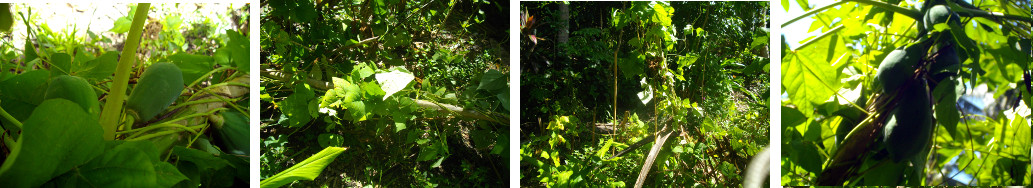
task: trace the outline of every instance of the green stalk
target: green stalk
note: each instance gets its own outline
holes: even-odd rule
[[[952,3],[947,4],[950,8],[961,16],[976,17],[980,17],[989,19],[998,23],[1002,23],[998,18],[998,17],[1006,19],[1021,21],[1033,24],[1033,18],[1016,15],[1005,14],[998,12],[988,12],[983,10],[964,7]]]
[[[835,34],[844,28],[845,27],[841,25],[833,28],[819,36],[812,39],[804,43],[800,46],[795,49],[793,49],[793,51],[797,50],[802,49],[817,41],[821,40],[834,34]]]
[[[104,108],[101,115],[100,120],[101,125],[104,130],[104,136],[105,140],[113,140],[115,135],[115,131],[120,116],[122,112],[123,102],[126,97],[125,93],[127,89],[131,68],[136,62],[136,55],[139,45],[144,22],[146,19],[150,3],[139,3],[134,16],[133,21],[118,63],[110,92],[108,98],[105,102]]]
[[[865,4],[872,5],[878,7],[900,14],[907,16],[915,20],[921,20],[923,17],[923,13],[917,10],[909,9],[886,3],[881,1],[871,0],[845,0],[848,1],[852,1],[861,4]]]
[[[861,4],[866,4],[878,7],[900,14],[907,16],[915,20],[919,20],[922,19],[922,13],[917,10],[909,9],[890,4],[884,2],[872,0],[844,0],[819,8],[809,11],[804,14],[789,20],[781,25],[781,27],[785,27],[790,24],[803,18],[825,10],[832,7],[837,6],[849,1],[855,2]]]
[[[22,127],[22,123],[8,113],[1,107],[0,108],[0,117],[2,117],[8,120],[9,121],[18,128],[21,129]]]
[[[789,20],[781,25],[782,28],[784,28],[788,25],[797,21],[801,19],[825,10],[842,4],[846,2],[847,1],[839,1],[826,6],[815,9],[813,9],[805,13],[804,14]]]

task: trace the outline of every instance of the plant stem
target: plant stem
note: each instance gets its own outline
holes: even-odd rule
[[[866,4],[886,9],[893,12],[907,16],[915,20],[919,20],[922,19],[922,13],[916,10],[909,9],[905,8],[879,1],[869,0],[844,0],[822,7],[809,11],[782,24],[781,27],[785,27],[790,24],[801,19],[835,6],[837,6],[849,1],[861,4]]]
[[[917,10],[909,9],[886,3],[881,1],[869,0],[844,0],[849,1],[855,2],[861,4],[865,4],[872,5],[878,7],[900,14],[910,17],[915,20],[919,20],[923,18],[923,13]]]
[[[998,12],[989,12],[982,10],[963,7],[959,5],[955,4],[948,4],[953,11],[957,13],[961,16],[974,17],[982,17],[1000,23],[1002,22],[998,18],[1002,18],[1014,20],[1022,21],[1033,24],[1033,18],[1015,15],[1006,14]]]
[[[781,25],[782,28],[784,28],[788,25],[797,21],[801,19],[825,10],[842,4],[846,2],[847,1],[840,1],[829,5],[815,9],[813,9],[805,13],[804,14],[789,20]]]
[[[109,97],[105,102],[104,109],[101,115],[100,120],[101,125],[104,130],[104,140],[114,140],[115,131],[120,116],[122,112],[123,102],[126,96],[125,93],[127,89],[131,68],[136,62],[136,53],[139,45],[144,22],[146,19],[150,3],[139,3],[135,13],[131,27],[122,51],[120,57],[115,73]]]
[[[187,85],[186,88],[191,88],[195,85],[201,82],[209,77],[213,74],[217,72],[219,72],[232,69],[233,70],[237,70],[233,67],[227,67],[229,66],[225,67],[221,67],[208,72],[200,77],[196,80]]]
[[[841,25],[836,27],[835,27],[819,36],[812,39],[804,43],[800,46],[795,49],[793,49],[793,51],[804,48],[815,42],[823,39],[836,33],[844,28],[845,27]]]
[[[21,129],[22,129],[22,123],[12,116],[1,107],[0,108],[0,116],[1,116],[9,121],[18,128]]]

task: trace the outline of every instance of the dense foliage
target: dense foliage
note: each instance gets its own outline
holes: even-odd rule
[[[521,79],[520,172],[521,186],[556,186],[619,187],[631,186],[640,180],[647,185],[723,187],[740,186],[747,161],[768,144],[768,23],[767,2],[521,2]],[[649,142],[655,143],[651,150],[637,149]]]
[[[321,186],[392,187],[426,186],[473,187],[501,187],[507,182],[509,95],[506,2],[484,1],[409,1],[387,0],[349,1],[324,0],[280,1],[262,1],[261,77],[261,169],[262,187],[292,186],[309,187]]]
[[[217,22],[230,24],[233,29],[213,31],[219,26],[209,21],[185,20],[182,12],[166,11],[161,8],[176,5],[158,5],[155,9],[159,14],[148,20],[151,5],[145,3],[137,5],[113,5],[120,9],[130,10],[128,15],[117,20],[109,31],[97,32],[90,30],[82,36],[76,34],[76,28],[89,28],[82,25],[49,25],[38,14],[39,6],[0,4],[0,29],[6,35],[0,46],[0,125],[4,128],[0,145],[0,181],[6,187],[244,187],[249,185],[248,70],[248,7],[226,10],[224,19]],[[24,46],[15,46],[9,34],[11,25],[10,21],[26,29]]]
[[[826,6],[816,7],[805,1],[783,1],[783,9],[802,8],[806,13],[790,20],[783,27],[801,18],[813,18],[809,31],[783,30],[784,35],[798,35],[813,31],[823,32],[797,44],[782,43],[782,136],[781,183],[787,185],[1028,185],[1031,181],[1030,149],[1031,69],[1032,58],[1030,1],[932,0],[923,2],[854,0],[834,2]]]

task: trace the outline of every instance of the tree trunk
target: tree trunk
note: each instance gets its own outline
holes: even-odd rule
[[[570,18],[569,9],[569,3],[565,2],[566,3],[560,3],[559,5],[560,19],[560,30],[558,35],[557,44],[565,44],[568,42],[569,36],[569,22]]]

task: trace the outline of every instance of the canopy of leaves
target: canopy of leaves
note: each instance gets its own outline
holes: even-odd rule
[[[284,185],[303,187],[350,187],[354,186],[417,187],[444,185],[462,187],[498,187],[504,185],[507,173],[509,93],[507,1],[421,1],[375,0],[345,1],[334,0],[314,1],[262,0],[261,70],[262,78],[261,178],[267,179],[323,148],[334,147],[349,148],[326,165],[320,176],[305,176],[314,181],[283,181]]]
[[[630,148],[637,140],[648,139],[661,130],[674,130],[677,135],[663,145],[645,181],[646,185],[709,186],[739,186],[746,161],[768,143],[768,30],[768,2],[522,2],[520,8],[522,18],[520,39],[521,53],[521,185],[612,187],[633,186],[649,150],[635,150],[621,156],[615,153]]]

